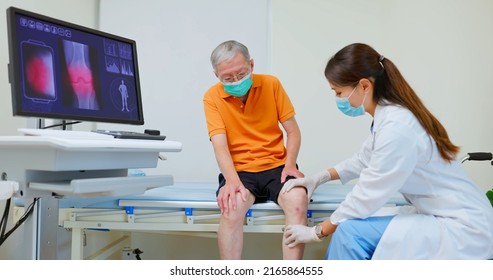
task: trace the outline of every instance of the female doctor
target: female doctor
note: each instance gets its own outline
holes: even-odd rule
[[[358,43],[346,46],[334,55],[327,64],[325,74],[331,88],[335,91],[337,107],[346,115],[354,117],[367,113],[373,117],[371,133],[358,153],[333,167],[309,177],[290,180],[284,186],[282,192],[287,192],[294,187],[306,187],[309,198],[319,184],[338,179],[343,183],[358,177],[358,182],[330,218],[312,228],[302,225],[289,225],[283,230],[289,247],[304,243],[321,241],[325,236],[332,234],[326,258],[331,259],[487,259],[493,257],[493,209],[482,190],[467,177],[456,157],[460,148],[451,142],[444,127],[425,106],[392,62],[367,45]],[[377,212],[396,192],[400,192],[410,205],[398,209],[396,213],[380,216]]]

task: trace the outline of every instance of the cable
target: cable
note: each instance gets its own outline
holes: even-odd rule
[[[5,228],[2,229],[2,233],[0,237],[0,246],[4,243],[11,234],[31,216],[33,212],[35,204],[36,204],[39,199],[40,198],[34,198],[34,201],[28,206],[27,210],[11,230],[9,230],[4,236],[4,232]],[[5,219],[5,225],[3,226],[6,226],[8,213],[6,217],[4,211],[4,215],[2,218],[2,223],[4,223],[4,217]],[[8,203],[10,207],[10,198],[8,202]],[[7,208],[5,212],[8,212]]]
[[[4,212],[0,223],[0,237],[4,235],[7,224],[9,214],[10,206],[11,198],[7,199]]]

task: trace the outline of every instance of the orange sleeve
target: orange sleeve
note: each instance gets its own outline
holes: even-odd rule
[[[216,91],[215,86],[206,92],[203,99],[205,116],[208,130],[209,138],[216,134],[222,133],[226,133],[225,125],[223,121],[216,105],[213,98],[211,98],[211,92]]]
[[[276,93],[276,99],[278,111],[279,120],[281,123],[293,117],[295,114],[294,106],[292,104],[289,97],[283,87],[279,80],[277,80],[276,87],[277,87],[275,91]]]

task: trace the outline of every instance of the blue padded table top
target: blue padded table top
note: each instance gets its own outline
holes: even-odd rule
[[[142,195],[121,196],[89,197],[65,197],[60,200],[59,207],[62,208],[103,208],[120,209],[124,208],[118,205],[118,201],[122,199],[137,200],[154,200],[177,201],[189,201],[212,202],[216,201],[215,196],[215,192],[217,188],[217,183],[192,182],[186,183],[175,183],[174,185],[164,186],[148,190]]]
[[[177,182],[173,185],[160,187],[148,190],[144,194],[140,195],[112,197],[111,196],[103,197],[65,197],[59,200],[59,208],[85,208],[122,209],[123,207],[118,205],[119,200],[151,200],[174,201],[187,202],[185,201],[198,202],[216,202],[216,198],[217,182]],[[311,204],[334,203],[339,203],[343,201],[346,196],[352,189],[353,185],[329,184],[325,184],[318,187],[313,195]],[[396,194],[388,203],[399,205],[403,205],[407,203],[400,194]]]

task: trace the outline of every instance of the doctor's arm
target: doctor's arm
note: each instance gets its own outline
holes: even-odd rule
[[[216,159],[220,170],[226,181],[225,185],[219,191],[217,199],[218,205],[222,213],[227,212],[231,209],[236,209],[236,193],[240,192],[243,200],[246,201],[248,192],[242,183],[234,166],[228,146],[226,134],[214,134],[211,139]]]
[[[358,177],[360,173],[368,164],[370,158],[372,142],[372,136],[369,136],[363,144],[359,152],[355,154],[350,158],[343,161],[332,168],[322,170],[309,177],[291,180],[286,183],[281,191],[282,192],[287,192],[297,186],[304,186],[307,190],[307,194],[309,198],[318,186],[326,182],[333,180],[340,180],[343,184],[350,180]],[[343,173],[339,173],[340,170]]]

